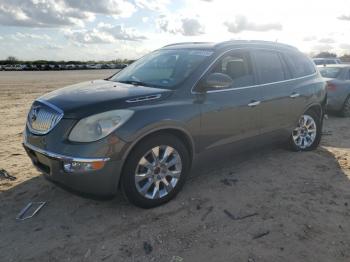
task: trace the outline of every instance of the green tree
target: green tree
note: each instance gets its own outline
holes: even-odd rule
[[[317,58],[335,58],[338,56],[334,53],[333,53],[325,51],[326,52],[321,52],[313,57]]]
[[[17,58],[13,56],[9,56],[6,60],[8,64],[14,64],[19,61],[18,60]]]

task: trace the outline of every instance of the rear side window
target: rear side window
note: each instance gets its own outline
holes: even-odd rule
[[[285,73],[283,69],[283,65],[279,55],[278,53],[273,51],[257,50],[258,51],[254,51],[254,53],[255,61],[261,84],[270,83],[281,81],[285,80]]]
[[[322,76],[326,78],[337,78],[339,75],[341,71],[341,68],[333,67],[321,67],[323,68],[319,68],[319,70]]]
[[[307,57],[300,53],[292,52],[287,52],[283,54],[283,56],[294,77],[296,78],[305,76],[310,75],[316,72],[314,64]]]

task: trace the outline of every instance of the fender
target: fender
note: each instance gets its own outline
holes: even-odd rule
[[[193,139],[189,132],[184,126],[181,122],[172,120],[165,120],[160,122],[149,125],[139,130],[138,131],[135,135],[126,139],[126,142],[129,142],[127,148],[124,152],[122,158],[123,164],[123,166],[126,159],[131,151],[135,146],[138,143],[147,136],[157,132],[160,132],[164,130],[171,130],[178,131],[182,133],[186,136],[187,140],[189,143],[191,151],[191,161],[193,160],[194,156],[195,148],[195,144]]]

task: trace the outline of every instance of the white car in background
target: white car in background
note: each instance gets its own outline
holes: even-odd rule
[[[334,64],[342,64],[341,60],[338,58],[313,58],[313,62],[317,65],[325,65],[329,64],[327,65]]]

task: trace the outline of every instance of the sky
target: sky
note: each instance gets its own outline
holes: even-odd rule
[[[275,41],[296,46],[301,51],[310,54],[315,54],[321,51],[335,52],[339,55],[350,53],[350,0],[254,0],[235,1],[231,0],[132,0],[128,1],[124,0],[0,0],[0,60],[12,56],[22,60],[93,60],[136,59],[149,52],[170,43],[198,41],[217,42],[238,39]]]

